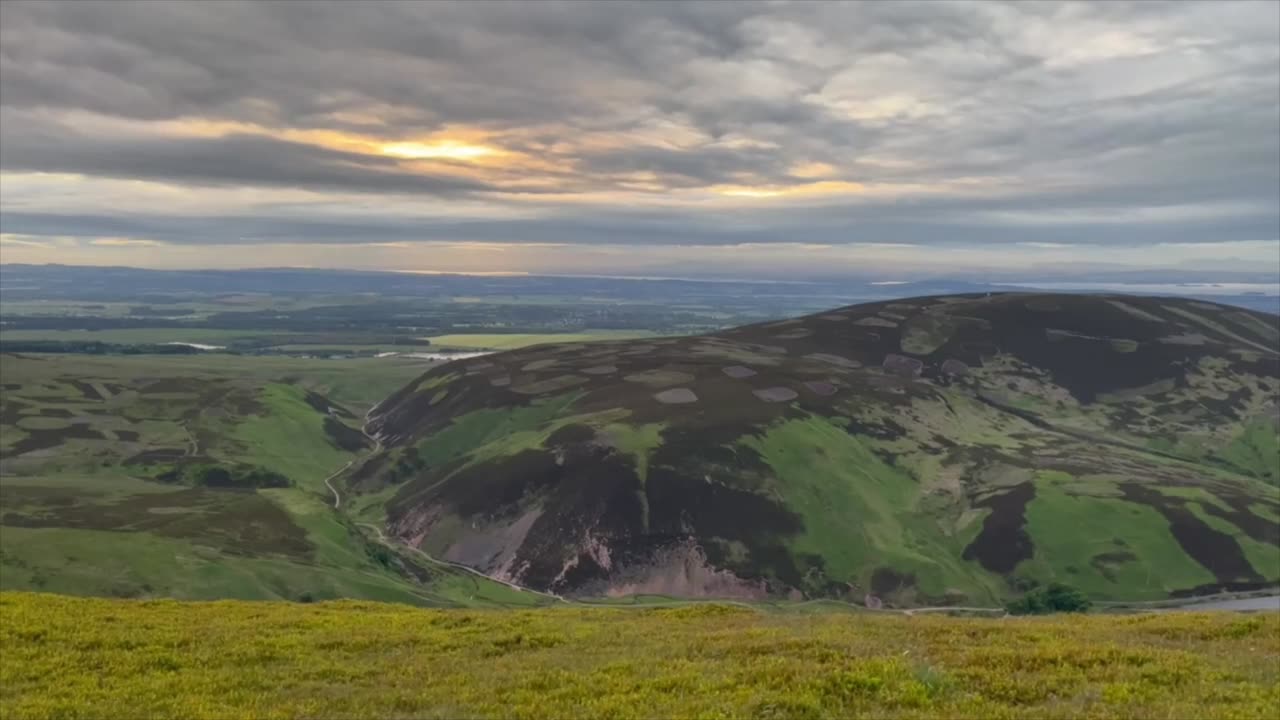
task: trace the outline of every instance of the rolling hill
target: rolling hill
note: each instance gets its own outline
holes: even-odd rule
[[[367,518],[406,543],[508,582],[576,597],[649,593],[683,596],[838,598],[870,604],[991,604],[1052,580],[1073,584],[1098,599],[1139,600],[1265,586],[1280,582],[1280,328],[1273,316],[1194,300],[1101,295],[983,294],[930,297],[869,304],[699,336],[537,346],[435,367],[373,408],[365,429],[380,445],[346,480]]]
[[[298,599],[357,598],[436,606],[533,605],[542,599],[408,553],[401,556],[355,526],[335,505],[329,480],[373,445],[358,431],[366,409],[422,370],[421,362],[410,359],[317,360],[222,355],[54,356],[0,354],[0,589],[127,597]]]

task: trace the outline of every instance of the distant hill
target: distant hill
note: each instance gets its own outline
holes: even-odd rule
[[[1096,598],[1135,600],[1268,585],[1280,581],[1280,330],[1276,316],[1193,300],[1103,295],[1007,294],[937,296],[868,304],[701,336],[539,346],[439,366],[376,406],[366,428],[382,445],[350,478],[351,489],[384,500],[386,531],[428,552],[521,585],[573,595],[650,593],[685,596],[837,597],[872,604],[990,604],[1051,580],[1073,584]]]

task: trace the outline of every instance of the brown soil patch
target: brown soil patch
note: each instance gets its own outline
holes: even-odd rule
[[[654,397],[657,401],[666,404],[684,404],[697,402],[698,398],[694,392],[687,388],[673,388],[656,393]]]
[[[680,371],[660,369],[655,369],[623,376],[625,381],[643,384],[658,387],[689,383],[695,379],[693,375]]]
[[[863,365],[855,360],[837,355],[826,353],[814,353],[803,356],[807,359],[812,360],[847,369],[855,369],[859,368]]]
[[[894,328],[898,327],[898,323],[896,322],[877,317],[872,316],[858,319],[853,323],[857,326],[882,327]]]
[[[537,394],[562,390],[588,382],[588,378],[577,375],[562,375],[553,377],[525,382],[510,387],[513,392],[524,394]]]
[[[822,381],[808,381],[804,383],[804,387],[815,394],[823,397],[834,395],[838,389],[833,383]]]
[[[923,369],[923,362],[917,359],[895,354],[890,354],[885,357],[883,364],[884,369],[897,375],[910,378],[919,376]]]
[[[951,357],[942,363],[941,370],[943,374],[953,376],[962,376],[968,373],[969,369],[967,364]]]
[[[521,369],[523,371],[536,371],[545,369],[555,366],[559,361],[556,359],[542,359],[530,362],[524,365]]]
[[[755,396],[767,402],[786,402],[794,399],[798,397],[798,393],[787,387],[779,386],[752,391]]]

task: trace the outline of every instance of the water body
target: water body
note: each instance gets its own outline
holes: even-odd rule
[[[225,349],[225,346],[185,342],[170,341],[163,344],[168,345],[174,345],[190,347],[206,351],[213,350]]]
[[[1280,295],[1280,283],[1118,283],[1096,282],[1026,282],[1024,283],[992,283],[997,286],[1011,286],[1035,288],[1050,291],[1067,290],[1104,291],[1143,294],[1180,295],[1228,295],[1251,294],[1272,297]]]

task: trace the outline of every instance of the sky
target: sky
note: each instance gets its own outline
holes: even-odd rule
[[[1133,269],[1280,273],[1280,2],[1014,2],[391,2],[5,2],[0,3],[0,262],[95,264],[166,268],[287,266],[394,270],[765,277],[1055,274]]]

